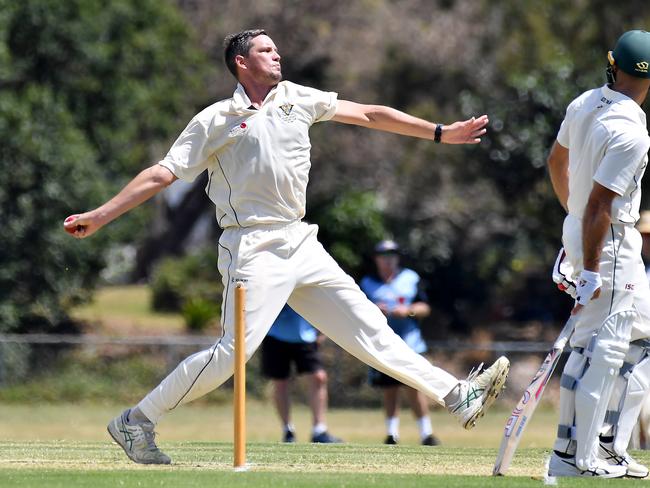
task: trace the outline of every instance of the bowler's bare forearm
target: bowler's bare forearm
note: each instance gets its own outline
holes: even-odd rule
[[[102,225],[106,224],[146,201],[174,182],[178,178],[169,170],[157,163],[141,172],[132,180],[114,197],[103,205],[93,211],[96,215]]]
[[[430,140],[434,139],[435,131],[437,124],[405,113],[387,106],[360,104],[344,100],[339,100],[336,113],[332,120],[339,122],[356,125],[378,130]],[[441,142],[452,144],[474,144],[480,142],[480,137],[486,133],[485,127],[489,121],[487,115],[453,123],[442,127]]]
[[[68,217],[64,224],[65,230],[77,238],[86,238],[121,215],[136,207],[152,197],[175,181],[177,177],[169,170],[157,163],[141,172],[134,178],[115,196],[107,202],[96,209],[80,214]]]

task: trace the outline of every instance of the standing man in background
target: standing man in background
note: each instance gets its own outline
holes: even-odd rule
[[[471,429],[504,388],[510,362],[503,356],[485,371],[477,371],[462,380],[435,366],[409,348],[389,327],[385,317],[325,250],[317,238],[318,227],[302,221],[306,207],[306,193],[311,163],[309,130],[313,124],[330,120],[430,140],[435,143],[478,144],[486,131],[487,115],[443,126],[382,105],[368,105],[338,99],[338,95],[282,80],[281,57],[272,39],[261,28],[232,34],[225,39],[224,62],[238,82],[232,97],[216,102],[195,116],[175,142],[164,159],[141,172],[114,197],[94,210],[65,218],[64,229],[76,238],[85,238],[181,178],[190,182],[206,170],[209,176],[206,192],[215,205],[217,223],[224,229],[219,240],[218,268],[224,285],[221,321],[223,333],[213,346],[188,357],[134,407],[126,409],[109,423],[108,431],[129,458],[141,464],[168,464],[172,461],[155,443],[155,426],[165,414],[213,390],[232,376],[234,365],[234,284],[241,281],[246,287],[246,357],[251,358],[286,303],[344,349],[362,361],[419,390],[448,409],[465,429]]]
[[[363,278],[360,284],[361,288],[368,297],[386,316],[390,327],[414,351],[419,354],[426,353],[427,347],[421,335],[419,321],[430,315],[430,307],[419,276],[415,271],[407,268],[401,268],[399,264],[399,247],[394,240],[384,240],[375,245],[374,256],[376,268],[376,275],[370,275]],[[433,446],[440,444],[439,439],[433,435],[431,420],[429,414],[429,402],[422,393],[375,369],[371,368],[369,372],[370,385],[383,389],[387,433],[384,444],[397,444],[399,440],[399,423],[400,389],[404,389],[407,395],[418,426],[422,445]]]
[[[647,164],[650,145],[645,114],[641,108],[650,87],[650,33],[638,30],[626,32],[619,38],[613,52],[608,53],[608,84],[584,93],[570,103],[548,159],[549,172],[555,193],[568,214],[564,221],[562,240],[576,283],[576,304],[572,312],[577,318],[571,342],[572,350],[562,374],[558,431],[548,470],[549,476],[581,476],[610,478],[626,476],[643,477],[648,476],[648,469],[634,460],[627,451],[629,439],[648,380],[644,371],[648,359],[645,347],[630,347],[630,342],[650,336],[650,324],[647,319],[650,306],[650,291],[641,258],[641,238],[634,226],[639,218],[640,185]],[[623,402],[611,401],[620,372],[624,374],[627,386],[620,393]],[[626,402],[635,404],[634,408],[626,407]]]
[[[290,386],[291,366],[294,362],[297,375],[306,374],[310,383],[309,398],[313,423],[311,437],[312,443],[338,443],[343,441],[329,434],[325,418],[328,402],[328,377],[322,365],[318,351],[320,338],[325,338],[303,318],[285,304],[261,345],[262,361],[262,372],[273,382],[273,395],[276,408],[283,425],[283,442],[296,442],[295,429],[290,417]]]

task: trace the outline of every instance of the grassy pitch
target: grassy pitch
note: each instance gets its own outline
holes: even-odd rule
[[[438,447],[422,447],[417,444],[417,431],[406,411],[403,415],[402,442],[399,446],[380,445],[383,434],[383,416],[380,410],[331,410],[329,417],[331,430],[350,442],[338,445],[315,445],[305,442],[310,423],[310,414],[304,406],[297,405],[294,414],[300,443],[290,445],[274,442],[279,436],[278,422],[269,404],[250,401],[248,423],[248,472],[234,472],[232,468],[232,406],[188,406],[171,414],[160,423],[159,446],[173,458],[172,466],[142,466],[130,462],[119,448],[109,440],[105,430],[106,423],[122,407],[95,405],[0,405],[0,487],[74,488],[79,487],[247,487],[264,488],[287,487],[446,487],[510,487],[543,486],[544,465],[555,431],[555,413],[549,409],[540,409],[529,426],[508,477],[492,478],[491,472],[507,411],[493,409],[473,431],[464,431],[444,411],[437,409],[432,412],[434,428],[445,445]],[[558,486],[586,486],[595,482],[589,479],[561,479]],[[602,480],[606,485],[629,486],[649,482],[633,480]],[[650,464],[650,452],[635,452],[640,461]]]
[[[541,472],[547,450],[527,448],[520,452],[511,476],[495,478],[489,476],[496,451],[491,448],[466,448],[368,445],[358,444],[327,445],[264,443],[249,444],[248,457],[250,468],[247,472],[234,472],[231,466],[232,444],[210,442],[168,443],[165,448],[175,461],[172,466],[141,466],[130,463],[117,447],[106,442],[77,442],[59,441],[13,442],[1,441],[0,446],[0,487],[70,488],[81,487],[204,487],[208,486],[269,488],[282,487],[429,487],[433,486],[456,487],[513,487],[542,486]],[[595,481],[587,479],[561,479],[558,486],[586,486]],[[632,480],[607,480],[606,485],[629,486],[648,482]],[[640,458],[647,462],[650,457],[641,453]]]

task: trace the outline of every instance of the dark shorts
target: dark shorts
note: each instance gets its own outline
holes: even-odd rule
[[[396,379],[384,373],[369,367],[368,378],[369,384],[373,387],[381,388],[385,388],[402,385],[402,383]]]
[[[369,384],[373,387],[381,388],[385,388],[403,385],[400,381],[384,373],[369,367],[368,378]]]
[[[297,374],[313,373],[319,370],[323,369],[318,353],[318,345],[316,342],[312,343],[291,343],[283,341],[268,336],[263,340],[261,351],[262,372],[266,377],[274,379],[286,379],[290,377],[291,371],[291,364],[295,362],[295,366]]]

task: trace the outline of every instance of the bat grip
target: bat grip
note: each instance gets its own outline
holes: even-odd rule
[[[577,316],[572,314],[565,324],[563,328],[555,342],[553,348],[563,350],[566,344],[570,338],[573,333]]]

